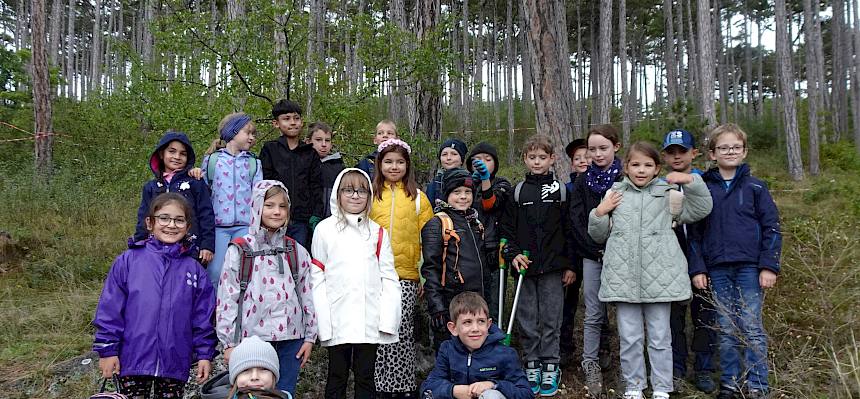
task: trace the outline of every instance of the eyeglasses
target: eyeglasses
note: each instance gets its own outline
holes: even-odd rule
[[[736,145],[734,146],[719,146],[715,148],[718,153],[722,155],[726,155],[732,153],[740,153],[746,148],[742,145]]]
[[[186,227],[187,223],[187,219],[180,217],[176,218],[172,218],[166,214],[162,214],[160,215],[156,215],[155,218],[160,226],[165,227],[169,226],[172,221],[177,228],[182,228]]]
[[[339,191],[341,195],[349,197],[353,197],[357,194],[358,198],[366,198],[369,194],[368,190],[362,188],[358,189],[352,188],[341,188]]]

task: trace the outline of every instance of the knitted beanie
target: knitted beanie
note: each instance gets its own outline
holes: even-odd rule
[[[500,165],[497,153],[497,149],[491,144],[487,142],[480,142],[473,147],[469,155],[469,159],[465,162],[465,166],[469,172],[473,171],[472,161],[477,154],[488,154],[493,160],[495,164],[495,168],[491,172],[491,177],[495,177],[495,175]]]
[[[441,156],[442,151],[446,148],[452,148],[456,150],[460,156],[462,161],[465,163],[466,160],[467,148],[466,144],[462,141],[456,138],[452,138],[447,140],[441,145],[437,154],[437,158]]]
[[[254,367],[259,367],[271,371],[274,375],[274,384],[279,378],[279,361],[277,353],[272,345],[256,336],[251,336],[246,338],[237,346],[233,350],[230,355],[229,368],[230,384],[235,385],[238,375],[245,371]]]
[[[448,201],[448,197],[453,191],[459,187],[468,187],[474,191],[474,183],[471,174],[462,168],[453,168],[455,169],[446,170],[443,175],[442,179],[443,183],[443,194],[440,199],[446,202]]]

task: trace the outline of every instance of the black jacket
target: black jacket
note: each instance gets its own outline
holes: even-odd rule
[[[266,142],[261,150],[260,157],[264,179],[281,181],[289,191],[290,203],[290,219],[296,221],[307,222],[312,215],[322,218],[324,206],[328,201],[323,199],[323,191],[321,183],[321,163],[317,153],[310,144],[299,144],[295,149],[290,150],[285,137],[281,135],[278,139]]]
[[[571,234],[568,215],[568,204],[561,200],[561,193],[566,187],[551,174],[543,175],[527,174],[520,192],[519,204],[515,200],[514,189],[509,193],[501,220],[501,237],[509,239],[502,255],[510,266],[514,257],[526,250],[530,251],[531,262],[526,275],[531,276],[562,270],[573,270]],[[511,267],[511,273],[516,274],[515,268]]]
[[[487,257],[488,265],[498,267],[498,249],[500,240],[499,229],[499,221],[504,210],[504,205],[509,193],[514,191],[509,181],[502,177],[494,177],[492,181],[490,190],[485,192],[480,190],[480,181],[475,184],[476,195],[474,195],[473,208],[477,210],[480,220],[484,227],[484,249],[487,253]]]
[[[569,206],[570,224],[572,224],[572,230],[574,241],[574,248],[577,256],[597,261],[602,259],[605,246],[594,242],[588,234],[588,220],[590,211],[598,206],[603,197],[603,193],[597,193],[588,188],[586,184],[586,173],[580,173],[573,182],[573,189],[569,201]],[[620,173],[616,181],[620,181],[624,176]]]
[[[344,165],[342,157],[340,153],[336,152],[321,159],[321,183],[323,190],[323,218],[330,216],[331,212],[329,205],[329,200],[337,177],[344,168]]]
[[[445,287],[442,286],[442,260],[443,242],[442,223],[439,216],[435,216],[424,225],[421,234],[424,263],[421,269],[421,273],[425,280],[424,286],[429,314],[448,311],[448,306],[455,295],[465,291],[472,291],[483,295],[484,290],[483,275],[484,274],[482,229],[478,223],[469,223],[465,216],[465,212],[452,209],[446,204],[441,208],[452,220],[456,233],[460,237],[458,254],[457,240],[453,236],[449,239],[446,258]],[[462,284],[458,277],[458,271],[463,280]],[[472,208],[466,212],[475,212]]]

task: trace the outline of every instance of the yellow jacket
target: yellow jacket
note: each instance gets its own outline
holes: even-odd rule
[[[418,281],[420,276],[418,266],[421,254],[420,234],[423,227],[434,215],[433,210],[426,195],[419,190],[418,197],[419,202],[417,206],[415,200],[408,198],[401,182],[397,182],[394,188],[386,183],[385,188],[381,194],[382,200],[377,199],[374,195],[370,214],[370,218],[388,231],[394,256],[395,268],[400,279]]]

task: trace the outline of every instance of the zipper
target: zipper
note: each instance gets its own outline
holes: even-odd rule
[[[480,267],[482,279],[481,277],[481,285],[482,291],[485,289],[483,280],[484,272],[482,257],[482,251],[479,250],[477,246],[477,241],[475,237],[474,232],[469,224],[468,220],[466,220],[466,226],[469,231],[472,238],[474,248],[476,249],[476,254],[478,254],[478,259]]]
[[[390,191],[391,189],[391,205],[389,217],[390,218],[389,229],[389,236],[393,236],[393,225],[395,217],[394,213],[396,197],[395,186],[391,186]]]
[[[645,193],[641,189],[639,192],[640,196],[639,216],[639,235],[637,253],[638,263],[636,281],[638,282],[639,292],[639,299],[643,298],[642,270],[642,255],[643,235],[643,231],[642,229],[643,225],[644,203]]]
[[[232,175],[232,180],[233,186],[232,186],[237,194],[239,190],[236,190],[237,186],[236,181],[236,161],[234,157],[233,161],[233,165],[231,173]],[[234,225],[238,223],[238,215],[237,217],[238,208],[234,202],[231,206],[233,210],[233,221]],[[239,195],[234,195],[234,200],[238,203],[238,196]],[[252,184],[253,186],[253,181]]]
[[[471,351],[468,355],[467,360],[467,374],[466,379],[467,381],[471,381],[470,374],[470,370],[472,358],[472,354]]]

